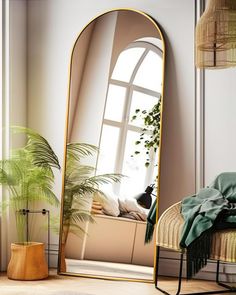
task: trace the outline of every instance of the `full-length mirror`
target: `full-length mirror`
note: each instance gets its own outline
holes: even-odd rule
[[[165,54],[163,37],[157,24],[145,14],[137,11],[121,9],[108,12],[91,21],[80,34],[75,43],[71,59],[65,152],[64,190],[62,198],[62,216],[61,220],[59,272],[73,275],[146,281],[153,281],[155,232],[151,238],[153,218],[151,211],[155,205],[159,189],[158,176],[160,170],[161,116],[163,91]]]

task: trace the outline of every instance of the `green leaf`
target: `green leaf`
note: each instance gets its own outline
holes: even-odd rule
[[[138,109],[141,114],[139,115],[143,122],[144,126],[146,127],[142,129],[142,133],[139,136],[139,140],[135,140],[135,145],[143,145],[144,149],[146,150],[146,154],[149,155],[150,149],[154,148],[154,152],[157,152],[158,146],[159,148],[160,138],[160,123],[161,113],[160,115],[161,107],[161,97],[156,104],[149,110],[142,110]],[[140,152],[135,150],[134,154],[136,155],[140,154]],[[146,167],[149,166],[148,160],[145,164]],[[145,136],[143,135],[147,135],[147,137]]]
[[[32,157],[32,161],[34,165],[47,168],[52,167],[56,167],[54,168],[60,169],[60,166],[58,158],[54,152],[46,139],[33,130],[29,128],[17,126],[12,126],[11,128],[13,133],[16,134],[22,133],[27,135],[27,143],[25,147],[25,149],[29,152]]]
[[[67,146],[67,162],[66,167],[65,188],[64,207],[63,214],[64,234],[65,236],[67,231],[72,232],[77,235],[84,233],[86,234],[79,223],[88,221],[92,223],[92,215],[90,211],[91,205],[93,200],[98,200],[101,204],[107,198],[100,188],[101,185],[119,182],[124,176],[120,174],[109,174],[95,175],[96,171],[94,167],[90,166],[82,165],[81,162],[83,159],[93,155],[93,154],[99,150],[94,146],[82,143],[72,143]]]
[[[32,209],[39,201],[44,207],[44,203],[58,207],[59,201],[53,190],[54,179],[53,168],[60,169],[60,165],[57,157],[47,140],[32,129],[18,126],[11,127],[13,134],[25,135],[26,142],[23,147],[12,149],[10,158],[0,161],[0,184],[6,187],[9,192],[9,199],[8,206],[15,212],[17,233],[19,242],[24,242],[26,238],[25,233],[26,220],[24,216],[16,212],[23,209]]]

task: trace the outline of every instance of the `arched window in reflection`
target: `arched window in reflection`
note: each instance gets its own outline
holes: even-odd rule
[[[139,41],[131,44],[130,46],[120,53],[110,78],[104,115],[100,144],[100,153],[98,158],[97,169],[98,173],[105,173],[109,172],[120,173],[128,176],[119,184],[113,185],[114,192],[122,196],[131,197],[138,193],[142,192],[149,184],[154,183],[157,175],[157,153],[152,153],[149,167],[145,168],[146,156],[145,150],[138,155],[131,157],[136,148],[135,143],[138,139],[144,125],[141,118],[131,121],[136,109],[145,110],[149,111],[159,100],[162,87],[162,52],[158,47],[146,42]]]

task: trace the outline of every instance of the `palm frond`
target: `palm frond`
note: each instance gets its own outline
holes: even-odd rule
[[[88,222],[94,223],[95,221],[93,217],[89,211],[82,211],[77,209],[73,209],[69,219],[65,219],[67,218],[63,217],[63,230],[65,233],[68,229],[69,227],[69,232],[74,234],[77,236],[82,238],[83,236],[88,234],[82,225],[83,223]]]
[[[19,161],[9,160],[4,160],[0,161],[0,184],[5,185],[11,186],[15,185],[19,183],[20,179],[22,179],[23,175],[22,167],[20,162]]]
[[[98,148],[95,146],[90,144],[84,143],[68,143],[67,146],[67,160],[69,159],[73,159],[79,162],[81,157],[91,156],[96,152],[98,152]]]
[[[69,165],[69,162],[68,165],[66,169],[66,183],[67,187],[70,183],[76,183],[74,182],[80,183],[84,181],[92,175],[94,175],[95,169],[94,167],[83,165]]]
[[[99,202],[100,204],[104,204],[106,202],[107,198],[106,194],[101,190],[97,189],[96,193],[93,195],[93,200]]]
[[[50,145],[46,139],[33,130],[29,128],[17,126],[12,126],[12,129],[13,133],[21,133],[26,134],[27,138],[27,143],[25,147],[25,149],[29,151],[29,152],[32,156],[32,160],[34,165],[42,167],[53,167],[59,169],[60,169],[60,166],[58,158],[52,149]]]
[[[60,219],[58,215],[51,215],[50,213],[50,228],[54,233],[59,234],[60,228]],[[46,230],[48,225],[43,226],[45,227]]]
[[[65,190],[64,201],[63,220],[65,241],[69,231],[77,235],[86,233],[82,225],[85,222],[94,222],[93,215],[91,212],[91,208],[93,199],[99,200],[102,204],[105,200],[106,196],[100,188],[101,185],[114,183],[120,181],[123,175],[119,174],[111,174],[95,175],[96,171],[94,167],[80,164],[82,159],[89,156],[93,156],[95,152],[98,152],[98,147],[84,143],[69,143],[67,146],[66,171],[65,180]]]
[[[5,201],[0,202],[0,204],[2,212],[5,212],[6,210],[9,206],[9,200],[5,200]]]
[[[85,236],[83,235],[88,235],[88,233],[80,226],[78,224],[70,223],[70,233],[72,233],[78,237],[82,239]]]
[[[9,192],[9,200],[7,205],[15,211],[17,232],[19,241],[23,242],[25,238],[25,219],[17,214],[18,211],[24,208],[31,208],[35,202],[43,201],[52,205],[56,206],[60,203],[53,191],[54,177],[52,168],[56,168],[60,169],[58,158],[47,141],[41,135],[29,128],[14,126],[12,129],[13,133],[17,133],[26,135],[27,140],[25,145],[20,148],[12,149],[10,158],[0,161],[0,184],[6,186]],[[5,204],[1,204],[2,208]]]
[[[94,186],[98,187],[100,185],[115,183],[120,182],[121,178],[125,176],[121,174],[103,174],[101,175],[96,175],[87,179],[85,182],[86,185],[94,187]]]
[[[74,194],[73,197],[73,202],[71,208],[76,210],[80,209],[82,211],[87,211],[91,209],[91,207],[93,196],[89,195],[90,196],[78,194]]]
[[[65,192],[68,193],[69,193],[75,197],[78,195],[85,196],[85,195],[89,195],[93,194],[97,192],[97,188],[95,188],[89,185],[81,184],[74,184],[74,185],[70,187],[66,187]]]
[[[40,189],[37,189],[36,194],[33,195],[33,193],[31,196],[33,202],[33,200],[38,201],[45,201],[51,205],[55,206],[56,208],[59,204],[59,201],[57,197],[54,193],[49,187],[45,186],[46,187],[41,187],[41,191]]]
[[[84,223],[85,222],[94,222],[94,220],[90,212],[91,211],[86,211],[74,210],[71,216],[71,222],[75,224],[76,224],[80,222]]]

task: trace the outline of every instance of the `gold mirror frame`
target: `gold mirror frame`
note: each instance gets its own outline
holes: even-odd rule
[[[65,183],[66,161],[66,157],[68,137],[69,112],[71,91],[72,71],[73,56],[74,52],[77,42],[82,34],[89,25],[95,20],[111,12],[122,11],[128,11],[135,12],[143,16],[151,22],[156,29],[161,39],[163,49],[163,53],[162,57],[163,61],[162,66],[162,94],[161,101],[160,136],[160,141],[158,154],[159,162],[158,169],[157,192],[157,197],[156,195],[157,203],[157,207],[158,209],[158,205],[160,193],[160,161],[161,157],[162,137],[162,130],[163,108],[164,87],[165,81],[165,62],[166,56],[165,43],[164,39],[163,34],[157,22],[151,17],[145,13],[141,11],[133,9],[127,8],[120,8],[116,9],[109,10],[93,18],[81,31],[78,35],[74,43],[71,53],[69,68],[68,94],[67,98],[66,117],[65,123],[64,142],[64,152],[62,172],[62,188],[61,199],[60,222],[59,247],[59,251],[57,273],[60,275],[64,275],[82,277],[101,279],[121,281],[140,282],[150,283],[154,283],[154,277],[156,269],[156,248],[154,245],[154,257],[153,276],[153,280],[144,279],[106,276],[100,275],[85,274],[79,273],[65,272],[61,271],[61,265],[62,243],[63,217],[64,199]],[[158,221],[158,210],[157,210],[156,218]]]

